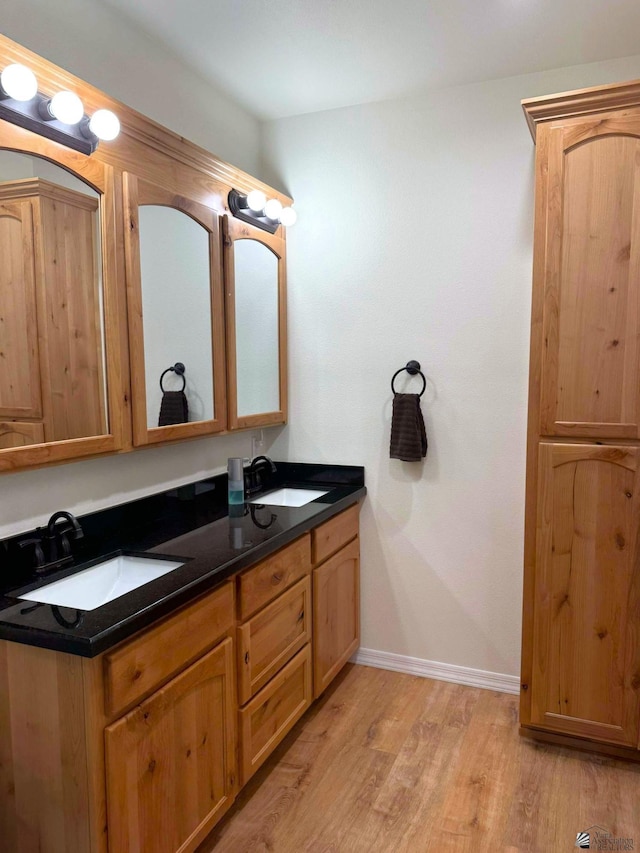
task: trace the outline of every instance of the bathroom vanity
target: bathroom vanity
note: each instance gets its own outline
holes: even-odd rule
[[[0,599],[0,837],[8,850],[24,853],[171,853],[194,850],[231,805],[237,793],[346,663],[359,645],[359,502],[365,494],[363,469],[278,463],[279,484],[327,492],[297,508],[258,503],[246,504],[240,516],[230,517],[226,509],[226,476],[217,477],[80,519],[87,542],[75,565],[56,575],[70,576],[116,549],[170,559],[182,565],[108,603],[85,611],[18,598],[37,593],[51,578],[26,582]],[[18,543],[1,543],[5,560]]]

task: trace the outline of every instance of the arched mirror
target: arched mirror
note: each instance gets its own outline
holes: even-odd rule
[[[130,174],[125,174],[125,188],[129,225],[126,243],[130,341],[132,372],[134,444],[140,445],[209,434],[225,428],[223,299],[220,274],[218,217],[213,210]]]
[[[229,418],[230,428],[242,428],[273,425],[286,422],[287,399],[286,392],[286,289],[284,240],[250,225],[227,218],[225,222],[224,258],[227,307],[228,373]]]
[[[108,343],[107,329],[113,326],[116,303],[113,278],[106,265],[112,241],[106,237],[108,220],[114,235],[111,169],[73,152],[68,153],[26,131],[0,121],[0,153],[0,471],[118,449],[122,443],[119,390],[109,382],[108,365],[119,363],[118,347]],[[63,164],[58,165],[41,154],[54,152]]]

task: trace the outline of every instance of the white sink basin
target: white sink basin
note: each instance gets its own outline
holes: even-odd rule
[[[129,592],[182,566],[184,563],[170,560],[126,555],[120,555],[20,596],[20,599],[82,610],[93,610]]]
[[[331,490],[321,490],[290,488],[285,487],[273,491],[252,499],[248,501],[249,503],[289,507],[300,507],[326,494]]]

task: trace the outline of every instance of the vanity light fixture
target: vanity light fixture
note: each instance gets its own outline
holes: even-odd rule
[[[255,190],[245,195],[232,188],[229,194],[228,199],[229,208],[233,216],[269,232],[274,233],[280,225],[287,227],[296,223],[297,215],[292,207],[283,207],[280,201],[276,199],[267,200],[265,195],[261,191]]]
[[[96,149],[100,140],[110,141],[116,138],[120,129],[119,119],[110,110],[98,109],[91,118],[85,115],[82,102],[78,95],[70,91],[61,91],[49,97],[38,92],[36,77],[30,69],[17,62],[4,68],[0,74],[0,118],[85,154],[89,155]]]

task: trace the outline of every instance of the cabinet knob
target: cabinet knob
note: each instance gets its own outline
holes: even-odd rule
[[[249,663],[249,653],[248,650],[245,654],[244,659],[245,664],[248,665]]]

